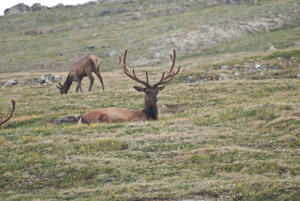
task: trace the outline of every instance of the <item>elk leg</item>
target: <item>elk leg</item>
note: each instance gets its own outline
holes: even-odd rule
[[[89,91],[91,91],[94,81],[94,79],[91,73],[89,73],[87,74],[89,79],[90,79],[90,82]]]
[[[103,82],[102,77],[99,71],[96,70],[95,73],[97,76],[102,86],[102,90],[104,90],[104,86]]]
[[[81,92],[83,92],[81,86],[81,79],[80,79],[76,76],[75,75],[74,79],[77,83],[76,91],[77,93],[79,88]]]

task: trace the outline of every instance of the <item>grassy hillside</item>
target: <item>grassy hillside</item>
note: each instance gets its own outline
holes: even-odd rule
[[[31,84],[0,88],[0,116],[5,117],[9,113],[10,99],[17,100],[16,110],[8,128],[0,130],[0,200],[186,200],[190,199],[215,200],[298,200],[300,196],[300,161],[299,157],[300,143],[300,55],[299,0],[263,0],[255,4],[225,5],[218,1],[119,1],[100,4],[33,12],[25,15],[13,15],[0,18],[0,73],[0,85],[10,79],[31,80],[47,73],[66,75],[70,65],[84,55],[93,53],[101,58],[101,67],[106,89],[102,93],[99,81],[95,80],[93,90],[88,92],[88,78],[83,79],[83,93],[76,93],[74,83],[67,95],[61,96],[54,84],[38,86]],[[173,47],[177,50],[177,64],[181,64],[183,70],[158,94],[159,121],[83,125],[75,124],[52,125],[54,121],[65,115],[85,113],[93,109],[114,106],[138,109],[144,106],[143,95],[134,90],[135,83],[127,77],[116,64],[118,57],[127,46],[129,50],[127,61],[130,67],[135,66],[139,76],[144,77],[144,71],[149,71],[150,83],[156,82],[169,67],[168,55]],[[96,46],[91,50],[83,50],[88,46]],[[270,46],[275,46],[275,50],[269,51]]]

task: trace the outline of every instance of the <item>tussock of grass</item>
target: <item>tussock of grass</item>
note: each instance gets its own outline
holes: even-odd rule
[[[143,122],[122,122],[106,124],[72,124],[52,125],[61,116],[84,113],[94,109],[113,106],[140,109],[144,106],[143,94],[134,91],[135,84],[115,64],[115,58],[107,55],[111,50],[130,48],[129,65],[142,55],[147,55],[152,44],[165,32],[172,34],[174,30],[194,29],[210,18],[213,25],[238,19],[245,14],[266,16],[260,12],[266,8],[283,9],[282,1],[268,0],[255,5],[211,6],[201,3],[192,11],[169,13],[172,4],[150,1],[140,2],[144,7],[143,19],[119,23],[124,19],[129,19],[138,7],[131,7],[123,2],[115,3],[113,8],[107,2],[98,7],[84,6],[79,9],[57,9],[0,19],[2,47],[1,71],[10,72],[0,74],[0,84],[10,79],[29,80],[44,74],[36,72],[12,73],[23,69],[55,71],[66,71],[74,59],[93,52],[81,51],[83,46],[97,44],[95,51],[101,59],[102,74],[106,87],[105,91],[101,90],[99,83],[95,81],[92,92],[88,92],[89,80],[84,78],[82,85],[84,93],[75,93],[76,82],[72,85],[68,95],[61,96],[54,84],[46,86],[19,86],[0,88],[0,116],[5,117],[9,112],[10,100],[14,99],[17,103],[13,117],[0,132],[0,199],[5,200],[183,200],[191,199],[208,200],[298,200],[300,189],[299,133],[300,129],[300,107],[299,56],[299,47],[293,45],[299,38],[299,26],[282,27],[276,30],[247,35],[243,38],[215,45],[187,54],[177,52],[178,62],[182,67],[181,72],[158,94],[159,120]],[[159,79],[162,73],[167,71],[166,64],[138,68],[138,77],[144,76],[144,70],[149,70],[150,84]],[[32,29],[33,24],[37,30],[49,29],[49,33],[35,36],[24,35],[23,31]],[[195,78],[215,77],[198,83],[188,80],[189,75]],[[221,81],[217,79],[220,73],[227,74],[229,79]],[[270,43],[280,50],[267,53]],[[108,9],[112,11],[101,17],[101,12]],[[160,5],[156,13],[149,7]],[[221,70],[220,65],[228,65],[227,69]],[[284,0],[289,5],[297,1]],[[256,69],[258,63],[264,68]],[[81,12],[88,13],[79,18]],[[225,10],[227,17],[222,17]],[[59,44],[65,48],[58,49]],[[104,23],[109,19],[111,24]],[[19,46],[11,45],[12,41]]]

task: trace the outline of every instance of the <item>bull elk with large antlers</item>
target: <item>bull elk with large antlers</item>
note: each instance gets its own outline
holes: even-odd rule
[[[90,91],[91,91],[93,85],[94,79],[92,75],[93,71],[97,76],[100,81],[102,86],[102,90],[104,90],[104,86],[102,78],[100,72],[99,68],[100,68],[100,59],[93,55],[89,55],[81,59],[72,65],[66,80],[63,85],[59,83],[59,86],[56,87],[60,90],[61,95],[62,94],[67,94],[68,91],[73,81],[74,81],[78,82],[77,83],[76,91],[77,93],[79,88],[82,93],[81,82],[83,78],[83,77],[87,76],[90,80],[89,92]]]
[[[3,121],[1,116],[0,120],[0,128],[1,130],[1,126],[5,123],[12,117],[15,107],[16,102],[13,100],[12,101],[12,108],[10,108],[10,113],[8,117],[4,120]]]
[[[146,70],[146,81],[139,79],[136,75],[134,69],[132,71],[132,75],[129,71],[126,65],[127,48],[124,53],[123,62],[121,56],[119,58],[119,65],[121,65],[126,75],[135,81],[145,86],[145,88],[140,87],[136,86],[134,88],[139,92],[145,92],[145,105],[144,109],[140,110],[133,110],[124,108],[114,107],[107,108],[95,110],[82,115],[80,119],[79,118],[79,123],[87,123],[87,124],[99,122],[110,122],[129,121],[133,121],[154,120],[158,119],[157,99],[157,95],[159,91],[163,90],[164,86],[159,86],[171,81],[175,75],[177,75],[180,70],[180,64],[176,72],[173,71],[174,69],[176,57],[176,52],[173,48],[173,55],[170,55],[171,60],[172,64],[170,69],[167,75],[163,73],[161,79],[156,83],[152,85],[149,84],[148,74]]]

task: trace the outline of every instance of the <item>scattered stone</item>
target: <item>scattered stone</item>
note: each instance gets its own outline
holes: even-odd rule
[[[55,125],[60,125],[66,123],[77,123],[81,115],[77,114],[73,115],[71,115],[59,117],[60,118],[52,123]]]
[[[268,51],[275,51],[276,49],[273,45],[269,47]]]
[[[271,70],[278,70],[282,68],[282,66],[278,64],[277,64],[271,68],[273,69]]]
[[[88,46],[84,47],[84,50],[90,50],[95,49],[95,46]]]
[[[18,84],[18,80],[7,80],[9,81],[5,82],[4,87],[6,87],[16,85]]]
[[[219,69],[223,70],[228,69],[228,66],[227,65],[223,65],[219,67],[221,68]]]
[[[300,42],[296,42],[295,45],[296,46],[300,46]]]
[[[3,86],[4,87],[16,85],[22,86],[27,85],[29,85],[33,83],[40,86],[42,84],[50,84],[59,80],[63,79],[64,78],[60,75],[57,75],[48,74],[40,76],[40,78],[35,78],[32,80],[22,81],[14,80],[10,80],[6,82]]]
[[[293,56],[289,59],[294,62],[297,60],[297,57]]]
[[[254,69],[250,68],[246,71],[248,71],[248,73],[254,73],[256,71]]]
[[[136,20],[141,18],[141,14],[139,12],[137,13],[132,16],[133,21],[134,20]]]
[[[220,74],[219,75],[219,80],[228,80],[228,78],[227,74],[222,73]]]
[[[299,75],[298,73],[297,78],[300,78],[300,74]]]
[[[18,84],[19,86],[23,86],[27,84],[27,82],[25,81],[19,81]]]
[[[117,53],[114,49],[113,51],[109,52],[109,56],[111,57],[117,55]]]
[[[234,75],[235,76],[239,76],[239,72],[235,72]]]
[[[110,14],[114,11],[110,10],[106,10],[102,12],[101,11],[100,16],[102,16],[102,17]]]
[[[47,75],[43,75],[39,78],[34,78],[34,83],[39,84],[49,84],[55,81],[61,80],[62,78],[62,76],[61,75],[57,75],[45,74]]]
[[[260,69],[261,67],[261,65],[260,64],[256,64],[255,67],[256,69]]]

